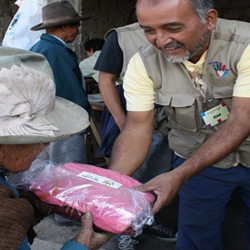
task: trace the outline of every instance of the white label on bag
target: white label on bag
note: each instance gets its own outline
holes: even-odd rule
[[[112,180],[108,178],[91,173],[87,172],[81,172],[81,173],[77,175],[77,176],[94,182],[99,183],[103,185],[108,186],[112,188],[118,189],[119,188],[123,185],[119,183],[114,181],[115,180]]]

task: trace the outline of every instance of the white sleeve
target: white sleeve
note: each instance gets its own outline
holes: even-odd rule
[[[139,53],[136,53],[131,59],[128,66],[124,79],[124,83],[123,84],[125,97],[127,101],[127,111],[149,111],[154,108],[155,98],[155,94],[153,81],[149,77],[147,73],[146,69],[140,57]]]

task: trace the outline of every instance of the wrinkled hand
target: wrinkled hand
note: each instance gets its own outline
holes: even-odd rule
[[[142,192],[146,192],[150,191],[157,195],[157,198],[153,206],[153,212],[156,213],[164,206],[168,204],[173,200],[177,193],[179,189],[182,185],[184,182],[178,172],[174,170],[171,170],[173,171],[163,174],[159,175],[143,185],[140,186],[136,188],[138,190]]]
[[[81,230],[79,233],[73,240],[85,246],[91,250],[95,250],[98,249],[106,243],[113,235],[113,234],[106,232],[100,233],[96,233],[93,229],[93,220],[91,215],[88,211],[82,218],[81,221],[82,227],[81,225]]]

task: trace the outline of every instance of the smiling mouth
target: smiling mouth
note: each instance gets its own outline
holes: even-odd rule
[[[165,51],[174,51],[180,48],[181,47],[174,47],[170,48],[164,48]]]
[[[181,46],[176,46],[176,47],[162,48],[161,48],[164,53],[169,54],[175,54],[179,51],[178,50],[182,48]]]

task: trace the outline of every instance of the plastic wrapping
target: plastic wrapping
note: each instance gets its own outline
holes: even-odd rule
[[[123,175],[115,171],[100,168],[95,166],[72,163],[54,166],[51,164],[45,164],[44,161],[35,161],[32,165],[31,169],[23,174],[21,182],[19,179],[19,185],[26,185],[42,200],[54,205],[71,207],[82,213],[90,211],[93,217],[95,226],[106,231],[117,233],[132,232],[136,235],[140,234],[144,225],[149,225],[153,223],[153,215],[150,203],[152,204],[154,200],[154,196],[150,193],[143,193],[130,188],[131,187],[140,185],[140,183],[129,176]]]
[[[20,7],[17,12],[13,18],[9,26],[3,39],[2,46],[9,47],[13,47],[28,50],[40,39],[41,34],[45,32],[45,30],[39,31],[32,31],[29,29],[33,26],[38,24],[42,22],[42,13],[41,9],[47,4],[47,0],[19,0],[14,3]]]

